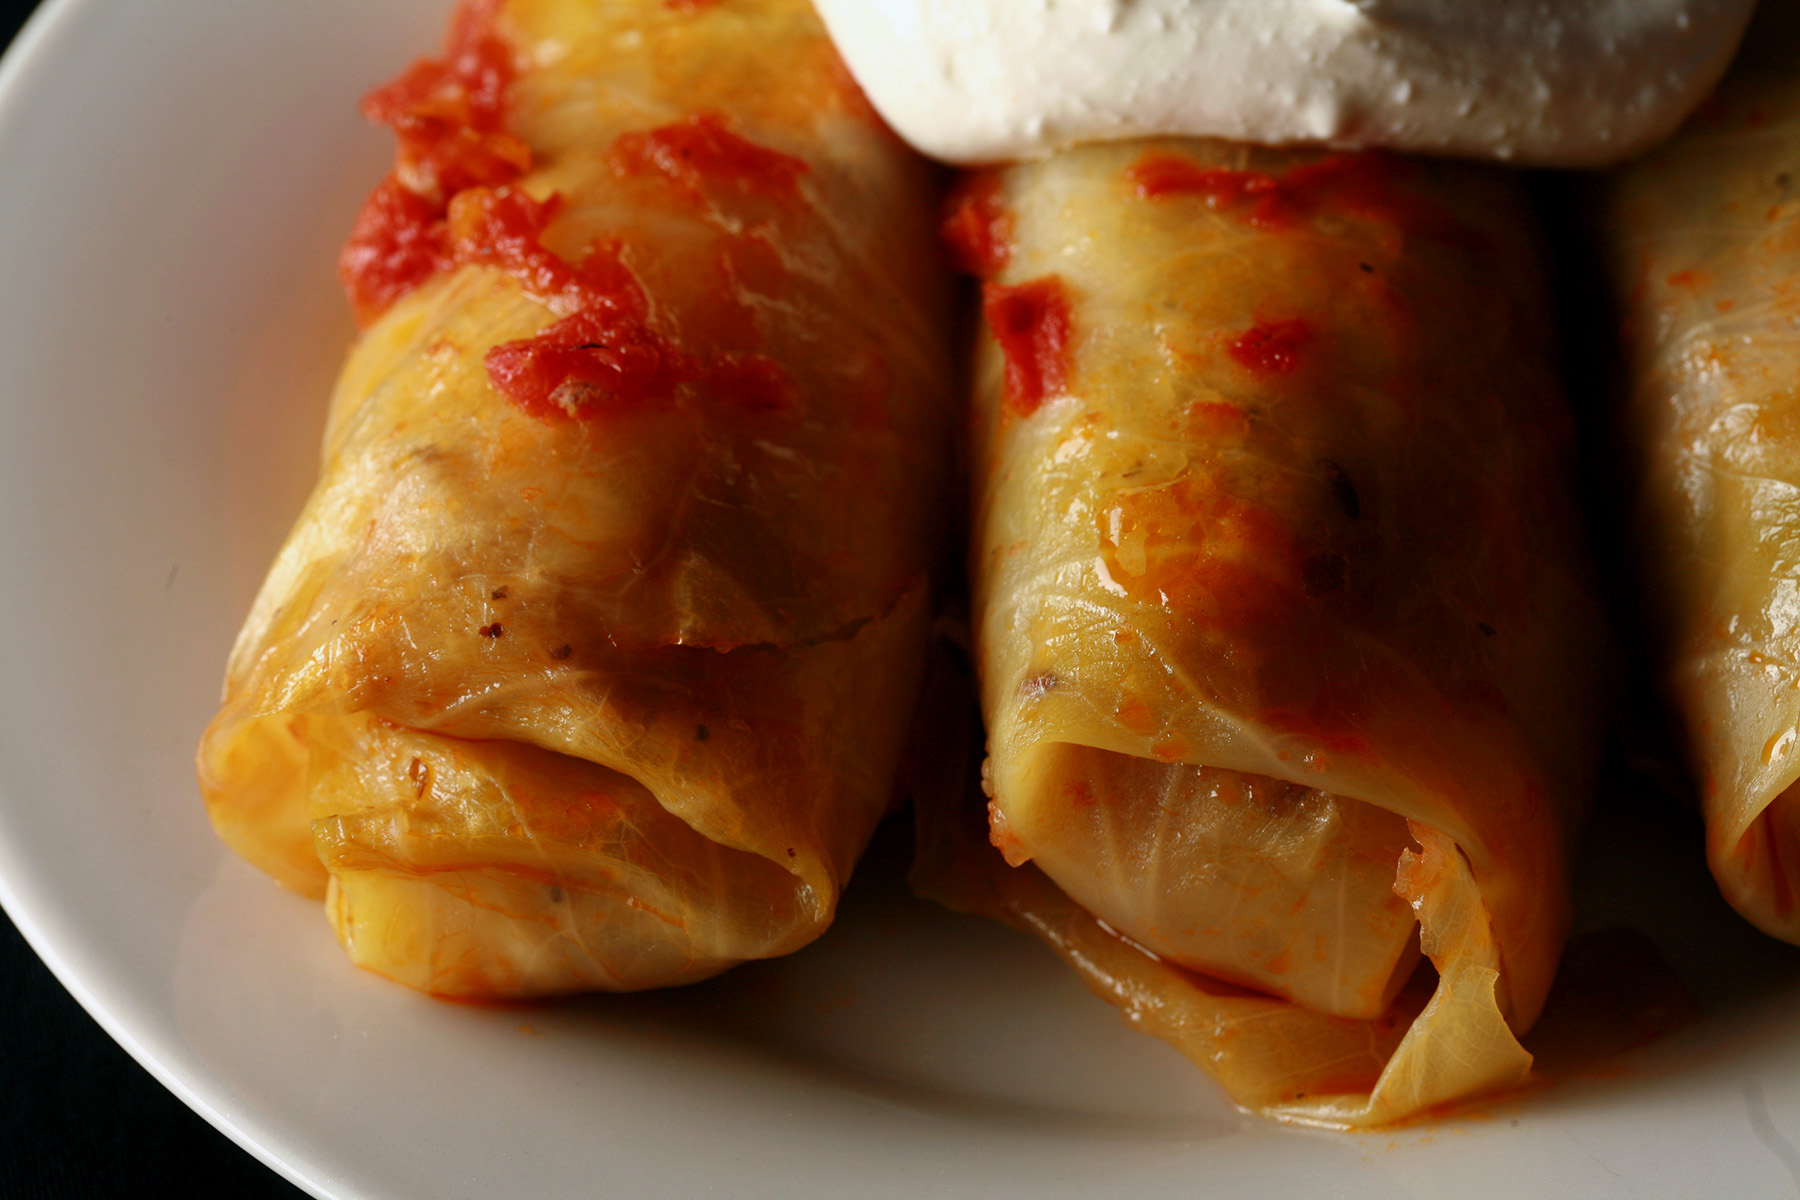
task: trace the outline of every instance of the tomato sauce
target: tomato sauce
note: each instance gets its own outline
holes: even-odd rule
[[[1127,178],[1135,187],[1140,199],[1157,199],[1177,195],[1194,195],[1203,198],[1211,208],[1229,212],[1242,212],[1251,224],[1261,227],[1282,227],[1291,220],[1293,203],[1276,178],[1261,172],[1202,166],[1185,157],[1152,153],[1127,170]]]
[[[1047,398],[1062,394],[1067,384],[1071,331],[1070,306],[1066,288],[1060,277],[1052,275],[1011,286],[989,283],[983,287],[984,316],[1005,358],[1006,407],[1021,416],[1033,414]]]
[[[1300,364],[1303,352],[1313,339],[1312,327],[1303,318],[1277,322],[1260,322],[1228,342],[1227,351],[1231,358],[1240,365],[1260,375],[1283,375],[1292,373]]]
[[[451,263],[447,212],[455,195],[469,188],[501,186],[522,175],[531,165],[530,149],[503,130],[508,93],[516,72],[513,52],[493,26],[501,0],[466,0],[453,17],[443,59],[421,59],[394,81],[370,93],[361,104],[365,117],[393,128],[398,142],[395,168],[367,199],[340,257],[339,272],[360,324],[367,327],[399,298]]]
[[[627,133],[616,139],[609,156],[614,169],[623,176],[661,176],[693,200],[703,197],[708,187],[725,188],[787,201],[800,199],[799,180],[811,170],[808,162],[747,140],[731,131],[720,116],[703,112],[685,120],[649,130]]]
[[[985,172],[968,176],[958,183],[948,199],[941,227],[941,236],[957,269],[983,279],[992,279],[1010,263],[1014,233],[1014,216],[1004,203],[998,175]]]
[[[1253,227],[1272,231],[1291,230],[1319,216],[1354,216],[1387,224],[1402,233],[1467,248],[1485,248],[1488,240],[1434,200],[1402,185],[1420,171],[1416,164],[1382,153],[1333,154],[1273,175],[1264,172],[1205,166],[1179,155],[1151,151],[1125,172],[1140,199],[1157,200],[1179,196],[1199,196],[1214,210],[1240,218]]]
[[[543,419],[590,418],[643,405],[673,402],[679,388],[692,385],[711,399],[753,416],[787,412],[797,405],[797,390],[779,364],[755,354],[695,355],[654,325],[650,298],[616,242],[600,242],[577,266],[541,245],[541,234],[561,204],[555,197],[542,203],[512,189],[463,192],[451,206],[452,262],[492,266],[508,273],[562,318],[536,336],[495,346],[484,358],[491,382],[524,412]]]
[[[641,405],[672,402],[687,385],[745,414],[776,414],[796,407],[797,391],[781,366],[755,353],[695,355],[652,320],[652,303],[618,243],[594,245],[578,265],[543,247],[540,237],[561,206],[556,197],[540,202],[510,186],[533,165],[529,148],[504,130],[516,56],[493,25],[502,0],[466,0],[453,20],[443,58],[421,60],[363,100],[365,116],[394,128],[398,144],[395,168],[366,201],[340,259],[340,274],[361,324],[368,326],[401,297],[437,273],[468,264],[492,266],[511,275],[561,318],[540,334],[491,348],[484,361],[492,384],[525,412],[542,419],[589,418]],[[661,177],[695,200],[718,188],[785,201],[797,200],[807,162],[738,137],[716,115],[702,114],[655,129],[625,134],[615,141],[609,157],[619,174]],[[695,12],[706,4],[670,5]]]
[[[339,273],[360,325],[367,327],[401,297],[449,264],[448,232],[440,205],[411,191],[391,175],[366,199],[339,259]]]

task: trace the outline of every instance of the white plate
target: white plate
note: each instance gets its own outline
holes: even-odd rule
[[[1627,830],[1590,908],[1634,914],[1688,972],[1709,1011],[1702,1023],[1597,1077],[1435,1125],[1361,1138],[1297,1132],[1240,1116],[1174,1051],[1125,1027],[1038,946],[1004,929],[918,905],[901,890],[893,838],[851,890],[843,921],[809,951],[681,992],[510,1011],[438,1004],[347,967],[316,907],[281,892],[220,848],[207,828],[191,777],[190,748],[212,709],[226,649],[270,555],[309,485],[323,398],[352,329],[333,277],[334,249],[389,154],[388,138],[357,120],[358,94],[437,42],[443,0],[230,1],[58,0],[36,19],[0,70],[0,825],[0,900],[62,980],[139,1061],[227,1133],[317,1195],[342,1197],[805,1196],[1477,1196],[1794,1195],[1800,1181],[1800,961],[1720,913],[1695,858]]]

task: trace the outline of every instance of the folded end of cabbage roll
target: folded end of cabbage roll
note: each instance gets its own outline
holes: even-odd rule
[[[1030,863],[1011,867],[986,840],[972,804],[959,813],[950,805],[920,810],[920,856],[912,878],[915,891],[948,907],[998,919],[1039,937],[1079,974],[1093,993],[1121,1009],[1129,1025],[1168,1041],[1218,1082],[1238,1106],[1288,1122],[1338,1129],[1378,1128],[1524,1085],[1533,1062],[1503,1013],[1502,964],[1474,873],[1454,841],[1427,827],[1407,822],[1408,847],[1390,870],[1394,893],[1418,917],[1419,945],[1435,972],[1420,966],[1372,1019],[1357,1019],[1329,1014],[1180,965],[1137,942],[1079,903]]]
[[[367,714],[279,714],[233,723],[209,736],[200,757],[215,826],[233,849],[292,889],[324,899],[327,914],[353,963],[421,990],[445,997],[538,997],[594,990],[620,991],[693,982],[750,958],[787,954],[812,939],[829,919],[832,901],[788,869],[759,855],[713,842],[667,811],[645,785],[623,772],[519,742],[457,738],[406,728]]]
[[[365,716],[324,721],[314,748],[311,827],[316,854],[333,876],[327,911],[352,962],[437,995],[530,997],[594,990],[620,991],[690,982],[749,958],[787,953],[812,937],[817,899],[802,880],[766,858],[712,842],[666,811],[647,787],[626,774],[572,757],[513,742],[465,741],[399,728]]]
[[[1612,270],[1628,382],[1619,404],[1620,443],[1628,452],[1629,525],[1642,584],[1636,595],[1658,675],[1681,722],[1706,824],[1708,861],[1727,901],[1764,932],[1800,945],[1795,896],[1800,884],[1800,742],[1800,624],[1794,620],[1794,545],[1800,537],[1800,418],[1800,304],[1792,282],[1800,267],[1800,216],[1792,161],[1800,135],[1800,91],[1791,38],[1760,38],[1680,135],[1609,179],[1598,221]],[[1766,4],[1771,35],[1794,22]]]
[[[1419,961],[1415,916],[1395,891],[1395,871],[1410,843],[1405,818],[1375,806],[1273,778],[1184,763],[1161,762],[1065,741],[1032,746],[1018,772],[1010,806],[989,805],[997,842],[1017,848],[1028,845],[1037,864],[1066,892],[1110,926],[1179,965],[1294,1001],[1315,1011],[1355,1019],[1372,1019],[1384,1013]]]
[[[692,676],[640,701],[629,664],[603,669],[577,659],[537,683],[539,698],[506,720],[492,713],[449,729],[422,729],[371,709],[345,711],[332,689],[301,687],[292,676],[237,697],[207,731],[198,761],[214,826],[235,850],[294,889],[326,898],[328,913],[353,962],[437,995],[527,997],[691,983],[745,960],[788,954],[818,936],[831,921],[839,892],[889,799],[888,784],[923,665],[903,652],[926,639],[928,596],[921,580],[889,612],[836,639],[781,650],[760,646],[726,653],[677,647],[657,653],[661,665],[681,664]],[[554,733],[559,723],[575,729],[575,745],[540,746],[524,739]]]
[[[688,982],[745,959],[791,952],[826,928],[855,860],[884,812],[920,678],[947,500],[948,358],[943,342],[946,279],[931,239],[937,182],[870,111],[804,0],[684,5],[482,0],[454,20],[444,59],[422,61],[363,105],[400,136],[395,169],[371,194],[339,264],[364,328],[332,400],[319,483],[265,583],[232,654],[223,709],[202,743],[199,772],[215,825],[235,850],[291,886],[321,897],[358,963],[440,995],[524,996]]]
[[[1727,811],[1723,805],[1708,805],[1708,862],[1725,898],[1742,915],[1769,935],[1800,945],[1800,793],[1800,781],[1780,792],[1760,811],[1741,805]]]
[[[288,888],[315,899],[325,896],[329,875],[314,850],[309,832],[307,770],[310,757],[304,717],[277,714],[251,721],[227,720],[223,713],[206,730],[195,758],[201,792],[216,833],[235,853]]]

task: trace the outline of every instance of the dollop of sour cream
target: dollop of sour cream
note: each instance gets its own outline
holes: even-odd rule
[[[1625,158],[1667,135],[1704,97],[1727,66],[1755,0],[815,0],[831,34],[874,105],[900,134],[927,155],[962,163],[1022,158],[1080,142],[1157,135],[1216,136],[1248,141],[1387,148],[1561,166],[1597,166]]]

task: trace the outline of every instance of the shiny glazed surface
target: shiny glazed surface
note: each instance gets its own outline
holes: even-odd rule
[[[353,960],[427,991],[459,995],[529,995],[690,982],[744,959],[786,953],[817,936],[881,812],[916,688],[945,494],[948,403],[930,177],[866,108],[804,4],[767,0],[694,7],[514,0],[482,7],[522,65],[507,97],[506,133],[528,149],[532,169],[508,184],[433,191],[447,253],[379,315],[353,350],[332,400],[321,481],[276,562],[232,655],[225,705],[201,746],[201,780],[216,826],[233,847],[291,887],[321,895]],[[747,185],[739,163],[693,152],[696,128],[738,151],[793,164],[779,189]]]
[[[1764,931],[1800,942],[1800,795],[1800,590],[1800,185],[1800,87],[1793,77],[1749,70],[1730,79],[1676,140],[1619,175],[1609,198],[1606,226],[1632,379],[1625,419],[1638,479],[1637,531],[1646,581],[1645,607],[1660,638],[1661,676],[1683,719],[1706,818],[1708,860],[1728,901]]]
[[[1498,174],[1370,156],[1310,156],[1172,140],[1091,148],[1001,170],[969,185],[950,225],[964,261],[982,268],[990,327],[977,357],[975,619],[989,740],[993,838],[1014,864],[1029,858],[1094,916],[1055,902],[1022,871],[971,903],[1037,928],[1133,1016],[1207,1066],[1242,1104],[1297,1120],[1365,1126],[1523,1079],[1529,1060],[1515,1040],[1540,1011],[1568,922],[1567,857],[1597,765],[1602,636],[1568,488],[1570,419],[1550,367],[1546,299],[1516,197]],[[1233,829],[1214,820],[1204,789],[1128,789],[1069,769],[1070,747],[1252,778],[1229,792],[1266,813]],[[1432,998],[1393,995],[1395,963],[1412,913],[1441,980]],[[1269,871],[1299,899],[1256,913],[1212,877]],[[1219,990],[1107,939],[1096,917],[1168,960],[1303,1003]],[[1348,817],[1344,838],[1277,814],[1293,804]],[[1350,886],[1352,863],[1384,857],[1392,894]],[[1353,952],[1373,923],[1388,948]],[[1058,295],[1020,319],[1018,296]],[[1262,933],[1212,937],[1248,916]],[[1355,816],[1360,805],[1382,810],[1392,829]],[[1308,877],[1323,852],[1340,862]]]

